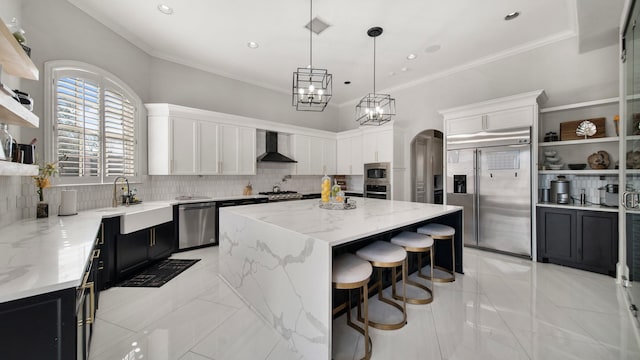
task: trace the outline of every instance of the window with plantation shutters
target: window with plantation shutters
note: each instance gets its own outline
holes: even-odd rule
[[[120,93],[114,90],[107,88],[104,92],[104,150],[105,176],[135,176],[135,128],[134,124],[135,114],[135,110],[130,100]]]
[[[56,157],[59,161],[59,175],[63,177],[70,176],[82,177],[87,176],[100,176],[101,140],[100,89],[98,84],[85,79],[65,77],[57,80],[55,86],[56,121],[55,128],[57,148]]]
[[[81,183],[111,183],[116,176],[124,176],[131,179],[137,175],[137,151],[136,131],[139,120],[138,110],[141,101],[128,87],[113,75],[91,65],[68,61],[52,61],[45,64],[45,76],[51,80],[52,87],[46,90],[46,104],[49,109],[53,126],[47,127],[45,132],[47,139],[51,139],[51,145],[47,149],[47,162],[57,161],[59,172],[57,182],[62,184]]]

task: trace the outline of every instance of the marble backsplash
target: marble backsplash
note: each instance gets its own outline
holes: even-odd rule
[[[212,197],[242,195],[244,188],[248,183],[252,183],[253,193],[271,191],[274,185],[278,184],[283,191],[288,190],[306,193],[320,191],[320,176],[305,176],[291,175],[292,165],[280,163],[260,163],[254,176],[148,176],[138,183],[131,183],[131,188],[137,189],[137,196],[144,201],[163,200],[171,199],[181,195],[199,195]],[[24,218],[35,218],[38,198],[32,177],[0,176],[0,227]],[[113,184],[96,185],[58,186],[48,188],[44,190],[45,201],[49,203],[49,215],[57,215],[60,201],[61,191],[67,189],[74,189],[78,190],[77,207],[79,211],[112,206]],[[350,190],[362,188],[362,176],[347,177],[347,182]]]

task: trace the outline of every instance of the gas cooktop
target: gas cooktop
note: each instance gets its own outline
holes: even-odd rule
[[[269,201],[277,201],[294,200],[298,200],[302,198],[302,194],[295,191],[282,191],[278,192],[259,192],[260,195],[265,195],[267,196]]]

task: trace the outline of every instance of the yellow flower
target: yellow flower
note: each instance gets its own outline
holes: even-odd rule
[[[39,197],[39,201],[43,202],[43,189],[50,186],[50,182],[49,177],[57,173],[57,169],[56,166],[57,162],[52,163],[47,163],[43,166],[39,166],[39,174],[36,176],[31,176],[34,180],[35,184],[38,189],[37,192]]]

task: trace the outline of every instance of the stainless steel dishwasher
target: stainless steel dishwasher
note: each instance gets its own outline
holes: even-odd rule
[[[215,202],[203,202],[199,203],[195,203],[179,205],[178,209],[179,229],[179,249],[184,249],[204,246],[209,245],[217,244],[216,211]]]

